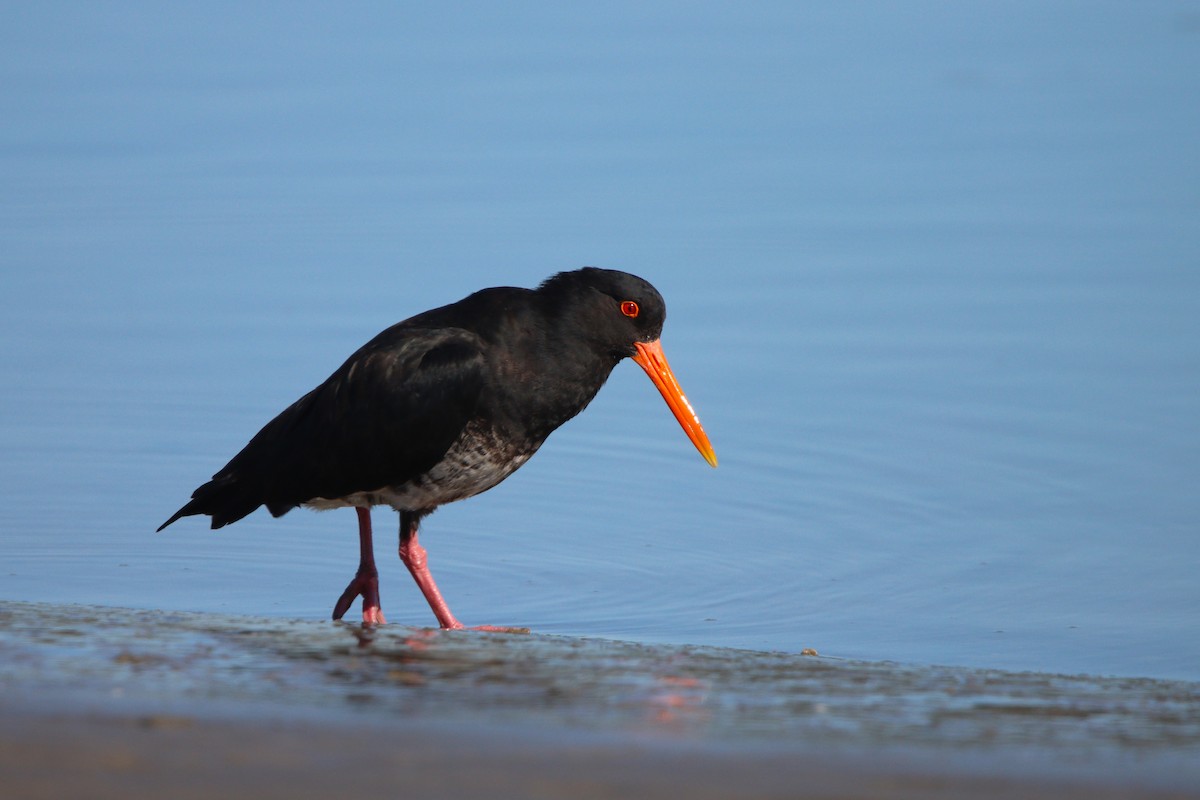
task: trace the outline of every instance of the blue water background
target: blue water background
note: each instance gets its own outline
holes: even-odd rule
[[[489,285],[533,285],[555,271],[591,264],[629,270],[652,280],[669,301],[664,348],[721,457],[717,471],[703,464],[639,368],[623,363],[595,402],[502,487],[429,517],[422,537],[443,590],[464,622],[529,625],[540,632],[824,653],[866,659],[1200,679],[1200,6],[1186,2],[571,4],[7,4],[0,16],[0,598],[324,618],[358,562],[353,513],[296,511],[277,521],[262,512],[214,534],[193,517],[158,535],[153,530],[275,413],[327,376],[358,345],[394,321]],[[394,513],[375,511],[385,613],[396,623],[433,622],[394,553]]]

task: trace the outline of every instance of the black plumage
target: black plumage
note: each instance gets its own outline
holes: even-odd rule
[[[522,465],[557,427],[586,408],[621,358],[634,357],[655,381],[698,448],[715,467],[711,448],[657,345],[665,317],[665,301],[649,282],[623,272],[587,268],[555,275],[533,290],[508,287],[484,289],[458,302],[419,314],[384,330],[348,358],[326,381],[282,411],[158,530],[188,515],[209,515],[214,529],[241,519],[262,505],[277,517],[302,504],[322,509],[349,505],[360,508],[360,533],[365,538],[360,574],[375,572],[369,553],[370,519],[361,510],[382,504],[400,510],[414,547],[420,518],[442,504],[469,497],[494,486]],[[375,621],[365,607],[370,599],[364,592],[364,619]],[[649,363],[661,357],[661,368]]]

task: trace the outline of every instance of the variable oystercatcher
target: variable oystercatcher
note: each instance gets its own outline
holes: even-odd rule
[[[704,430],[668,365],[659,341],[666,314],[663,298],[647,281],[626,273],[592,267],[556,274],[534,290],[506,287],[483,289],[456,303],[422,313],[385,330],[354,353],[326,381],[279,414],[157,530],[189,515],[209,514],[213,530],[240,520],[263,504],[276,518],[301,505],[319,509],[355,507],[359,522],[360,562],[356,575],[335,605],[333,619],[340,619],[359,595],[363,598],[363,622],[382,623],[370,517],[371,506],[389,505],[400,513],[400,557],[413,576],[443,629],[463,628],[445,603],[430,573],[424,548],[418,542],[418,523],[438,506],[486,491],[514,472],[536,452],[551,432],[588,406],[618,362],[628,356],[645,370],[700,453],[714,468],[718,462]]]

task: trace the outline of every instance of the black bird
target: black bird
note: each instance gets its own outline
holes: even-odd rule
[[[333,619],[340,619],[359,595],[363,598],[363,622],[382,623],[369,508],[386,504],[400,513],[400,557],[413,576],[443,628],[462,628],[436,587],[417,537],[420,520],[439,506],[486,491],[514,472],[536,452],[551,432],[588,406],[619,361],[628,356],[645,370],[700,453],[714,468],[718,462],[704,430],[668,365],[659,342],[666,311],[662,295],[645,280],[626,273],[590,267],[554,275],[534,290],[506,287],[483,289],[456,303],[428,311],[386,329],[354,353],[327,380],[279,414],[157,530],[189,515],[209,514],[213,530],[237,521],[264,504],[276,518],[301,505],[319,509],[354,506],[359,522],[360,564],[356,575],[335,605]]]

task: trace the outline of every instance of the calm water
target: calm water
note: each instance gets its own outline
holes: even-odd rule
[[[533,285],[554,271],[590,264],[627,269],[654,281],[670,303],[664,346],[722,459],[714,472],[694,452],[641,370],[622,364],[598,399],[501,488],[430,517],[423,537],[444,592],[464,622],[530,625],[541,632],[825,653],[874,660],[1200,679],[1200,8],[1191,3],[1117,4],[1066,3],[707,6],[620,4],[587,14],[554,4],[462,10],[285,8],[34,5],[5,11],[0,45],[0,598],[324,618],[357,564],[354,518],[348,511],[253,517],[214,534],[193,518],[157,536],[152,531],[261,426],[383,326],[486,285]],[[421,625],[433,620],[382,535],[383,603],[389,619]]]

